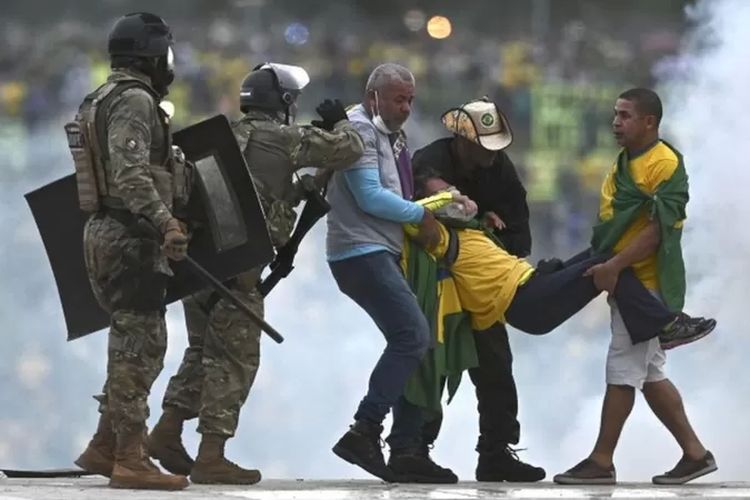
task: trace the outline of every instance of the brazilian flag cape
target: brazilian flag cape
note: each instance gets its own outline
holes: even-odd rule
[[[685,270],[681,247],[682,228],[678,223],[686,218],[686,205],[689,199],[688,190],[688,178],[681,153],[668,143],[661,141],[674,152],[678,159],[678,167],[670,178],[659,185],[653,195],[641,191],[632,178],[628,164],[628,155],[624,148],[618,155],[614,181],[616,189],[612,203],[613,215],[610,219],[602,220],[594,227],[591,245],[595,252],[603,253],[611,251],[626,230],[644,209],[652,221],[655,217],[660,226],[661,240],[657,255],[657,271],[661,295],[669,309],[676,312],[682,310],[686,291]]]
[[[453,279],[445,270],[440,268],[437,261],[422,249],[405,238],[401,263],[408,281],[429,323],[433,337],[433,346],[424,357],[420,365],[408,380],[404,394],[407,400],[434,413],[440,413],[442,395],[446,384],[448,389],[448,402],[450,402],[460,383],[462,372],[466,369],[478,366],[478,360],[469,315],[462,310]]]

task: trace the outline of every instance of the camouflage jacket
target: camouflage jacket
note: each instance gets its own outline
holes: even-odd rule
[[[297,216],[293,209],[301,200],[301,191],[294,181],[296,171],[304,167],[335,170],[346,168],[361,157],[364,148],[362,139],[348,120],[340,120],[331,132],[308,125],[286,125],[273,115],[252,109],[233,125],[235,136],[244,155],[264,209],[271,238],[277,248],[282,246],[289,240]]]
[[[130,212],[145,216],[159,228],[163,227],[171,216],[172,204],[172,175],[167,165],[171,150],[168,118],[158,105],[156,93],[139,87],[132,87],[117,95],[109,104],[103,115],[106,119],[108,158],[105,167],[110,201],[109,205],[122,203]],[[137,79],[151,88],[150,78],[140,73],[130,70],[116,70],[109,76],[108,81]]]

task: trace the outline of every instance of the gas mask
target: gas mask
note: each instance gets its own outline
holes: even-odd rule
[[[156,62],[156,66],[152,78],[152,83],[156,91],[163,97],[168,94],[168,87],[174,80],[174,54],[171,47],[168,47],[166,55],[158,58]]]

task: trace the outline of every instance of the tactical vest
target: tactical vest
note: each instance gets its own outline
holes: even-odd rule
[[[272,240],[276,247],[283,246],[288,240],[294,227],[297,215],[293,208],[299,201],[296,197],[296,191],[293,186],[293,175],[295,168],[291,158],[291,145],[287,143],[285,135],[278,130],[257,127],[253,124],[263,120],[245,118],[235,125],[235,132],[255,186],[261,199]]]
[[[112,104],[128,89],[140,88],[148,92],[156,101],[160,98],[147,84],[136,78],[126,75],[119,75],[105,83],[85,98],[74,120],[65,125],[69,148],[74,160],[80,208],[87,213],[99,211],[103,206],[120,209],[127,208],[123,198],[114,182],[110,165],[107,128],[107,121]],[[152,137],[148,168],[152,176],[155,188],[164,202],[171,211],[175,205],[186,205],[190,189],[190,173],[181,155],[174,156],[171,141],[168,120],[164,112],[156,105],[158,122],[151,125]]]

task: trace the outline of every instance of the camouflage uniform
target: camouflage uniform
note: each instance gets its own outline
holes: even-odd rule
[[[246,399],[258,369],[260,356],[260,329],[233,305],[223,299],[217,300],[211,291],[203,291],[183,301],[187,323],[189,344],[178,372],[169,382],[162,406],[177,408],[190,418],[200,415],[198,431],[204,434],[216,434],[231,437],[236,430],[240,409]],[[301,200],[302,195],[294,180],[294,172],[304,166],[334,169],[347,167],[361,156],[363,149],[362,139],[348,121],[341,120],[331,132],[311,126],[286,125],[273,114],[252,110],[233,125],[235,136],[244,154],[264,209],[271,238],[277,249],[289,241],[296,219],[294,208]],[[245,273],[230,281],[229,286],[237,296],[259,315],[263,316],[263,299],[256,288],[263,266]]]
[[[93,292],[101,305],[112,316],[109,334],[107,374],[103,395],[96,397],[101,403],[100,412],[109,412],[116,432],[129,432],[143,427],[148,416],[147,398],[152,384],[162,369],[167,340],[163,304],[167,281],[172,272],[158,242],[151,236],[138,231],[134,224],[137,215],[143,216],[160,229],[172,216],[172,175],[169,165],[171,148],[168,119],[157,105],[158,96],[151,86],[148,77],[131,70],[117,70],[107,80],[132,85],[122,92],[113,91],[111,100],[102,102],[101,116],[106,124],[105,146],[109,157],[103,164],[108,193],[102,199],[102,208],[88,219],[84,232],[85,261]]]

